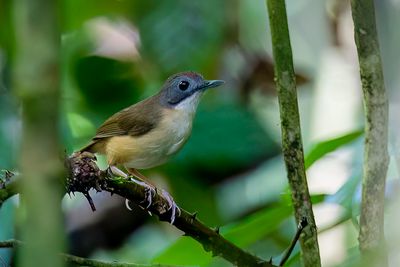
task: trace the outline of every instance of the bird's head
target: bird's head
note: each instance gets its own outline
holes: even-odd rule
[[[195,111],[201,96],[204,91],[210,88],[213,88],[221,85],[225,82],[221,80],[205,80],[200,74],[193,72],[182,72],[169,77],[163,86],[159,94],[161,104],[173,108],[182,109],[186,109]]]

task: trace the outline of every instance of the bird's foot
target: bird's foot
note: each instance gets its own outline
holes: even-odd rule
[[[142,208],[146,208],[146,209],[150,207],[152,203],[152,200],[156,193],[156,189],[154,186],[150,185],[138,178],[136,179],[130,177],[124,172],[115,166],[109,166],[107,170],[107,172],[111,175],[117,176],[121,177],[125,179],[129,179],[131,181],[144,187],[145,187],[145,199],[140,203],[147,203],[147,206]],[[128,210],[132,210],[132,209],[129,204],[130,200],[126,199],[125,204]],[[149,211],[150,215],[152,214]]]
[[[142,186],[145,187],[145,198],[140,203],[147,204],[144,208],[149,208],[153,202],[153,198],[156,194],[156,188],[153,186],[143,181],[137,179],[131,178],[130,177],[130,181]]]
[[[162,189],[161,192],[161,194],[167,202],[168,203],[168,207],[167,211],[171,210],[171,214],[170,223],[173,224],[176,218],[176,216],[180,216],[181,215],[181,211],[171,195],[166,191]]]
[[[153,203],[153,199],[157,192],[157,188],[153,185],[145,181],[145,177],[135,169],[127,169],[130,174],[134,176],[134,178],[128,175],[116,167],[114,166],[109,166],[108,171],[113,175],[122,177],[128,179],[133,182],[144,187],[145,187],[145,198],[140,202],[145,205],[138,205],[144,209],[148,209]],[[180,208],[178,206],[173,199],[173,198],[166,190],[161,190],[161,196],[167,201],[167,206],[162,208],[166,212],[171,211],[170,223],[172,224],[175,222],[176,216],[180,216],[181,212]],[[132,210],[129,204],[131,202],[127,199],[125,203],[128,210]],[[148,213],[152,216],[151,212]]]

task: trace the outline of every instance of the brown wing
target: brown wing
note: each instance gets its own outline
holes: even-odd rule
[[[135,136],[140,136],[149,132],[156,127],[156,126],[161,119],[162,113],[161,106],[157,103],[157,100],[154,96],[125,109],[115,114],[106,120],[98,129],[95,136],[93,137],[92,142],[79,151],[91,151],[93,146],[101,140],[109,137],[126,135]]]
[[[157,124],[161,118],[162,113],[161,110],[161,106],[157,103],[157,99],[154,97],[152,97],[147,99],[125,109],[115,114],[105,121],[98,129],[94,138],[94,140],[108,137],[125,135],[138,136],[145,134],[153,129]]]
[[[94,140],[99,139],[115,136],[128,135],[135,136],[139,136],[144,134],[150,131],[155,127],[155,123],[147,115],[143,114],[145,117],[138,116],[131,107],[117,113],[104,122],[99,128],[96,133]]]

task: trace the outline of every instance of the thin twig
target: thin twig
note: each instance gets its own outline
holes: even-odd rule
[[[20,245],[22,245],[22,242],[18,240],[12,239],[8,239],[10,240],[0,241],[0,248],[15,248]]]
[[[307,218],[305,217],[304,216],[300,222],[299,222],[296,233],[294,237],[291,242],[290,246],[289,247],[283,256],[279,264],[279,266],[284,266],[285,262],[286,263],[290,256],[300,236],[300,235],[304,229],[308,224]]]
[[[70,254],[60,253],[60,255],[64,260],[67,263],[81,266],[100,267],[177,267],[177,266],[157,264],[138,264],[130,263],[110,262],[97,260],[79,257]],[[10,240],[0,241],[0,248],[15,248],[24,244],[22,241],[12,239]]]

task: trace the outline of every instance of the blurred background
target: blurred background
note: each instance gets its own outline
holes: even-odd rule
[[[175,73],[189,70],[199,72],[207,79],[224,79],[225,86],[207,92],[199,106],[191,137],[181,152],[165,165],[143,172],[159,186],[169,191],[179,205],[190,212],[197,211],[200,219],[210,227],[221,226],[221,233],[234,243],[265,259],[272,257],[276,263],[288,245],[296,229],[280,146],[280,128],[278,102],[274,85],[270,34],[265,1],[223,0],[183,1],[70,0],[60,1],[61,49],[61,108],[60,132],[64,148],[69,154],[86,144],[103,121],[114,113],[157,92],[167,77]],[[317,224],[323,266],[353,266],[358,257],[357,238],[363,151],[363,119],[362,100],[349,0],[286,1],[294,60],[297,76],[299,102],[308,178]],[[70,254],[106,260],[139,263],[159,263],[192,266],[231,266],[226,261],[211,256],[197,243],[166,223],[160,223],[139,208],[128,211],[122,198],[104,193],[91,192],[98,211],[92,212],[83,195],[66,196],[62,202]],[[388,177],[386,228],[391,266],[400,266],[399,246],[400,234],[396,226],[398,213],[397,196],[399,191],[398,168],[400,163],[397,115],[399,111],[400,43],[400,0],[382,0],[375,1],[378,30],[384,67],[385,80],[390,100],[390,150],[391,160]],[[10,1],[2,0],[0,6],[0,169],[16,170],[21,133],[20,104],[11,87],[15,36],[11,21],[19,18]],[[15,237],[15,213],[19,197],[13,197],[0,208],[0,240]],[[13,256],[11,250],[1,249],[0,266],[8,266]],[[287,266],[299,266],[299,250],[297,246]],[[106,167],[105,160],[99,157],[100,166]]]

